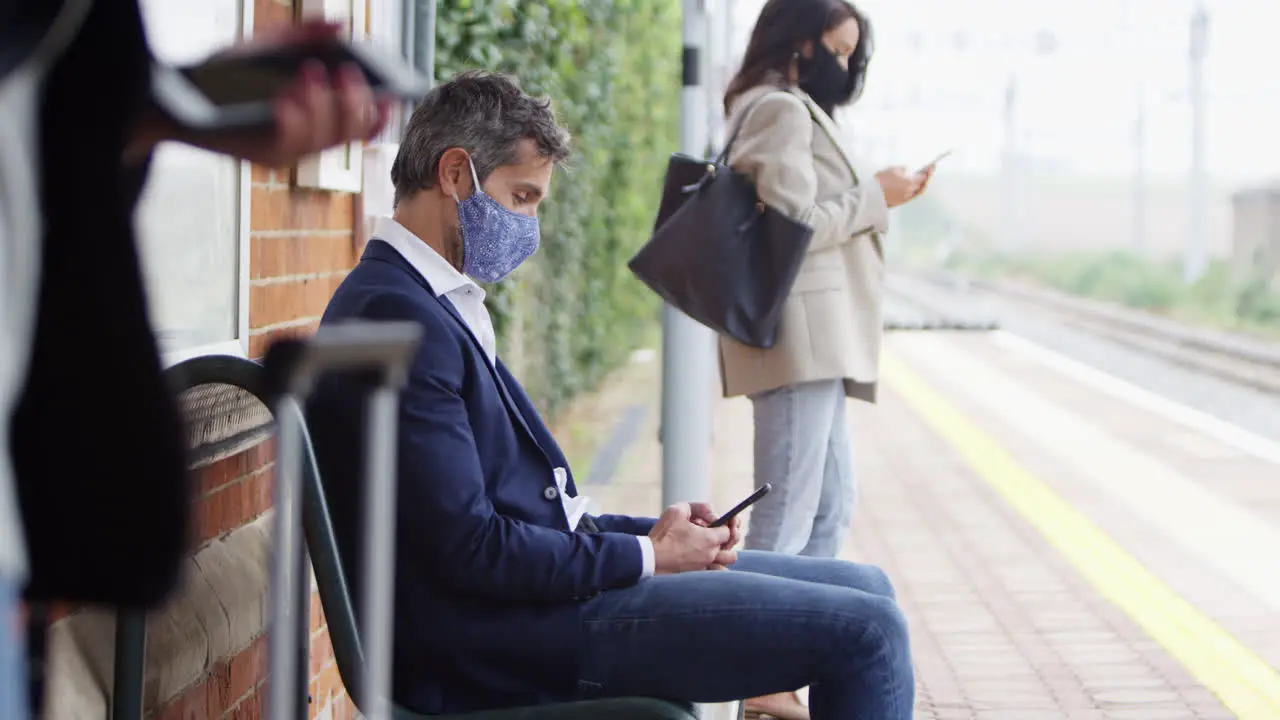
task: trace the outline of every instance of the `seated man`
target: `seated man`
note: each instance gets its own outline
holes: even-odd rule
[[[883,571],[842,561],[733,551],[737,528],[708,528],[714,516],[706,505],[681,503],[653,518],[585,514],[568,463],[522,388],[496,355],[494,332],[478,282],[498,282],[536,251],[539,241],[537,206],[548,196],[554,167],[567,156],[569,140],[546,101],[531,98],[504,76],[470,72],[436,88],[412,115],[391,172],[395,188],[395,216],[379,224],[361,260],[337,290],[324,316],[325,325],[352,319],[415,321],[423,327],[422,343],[401,401],[398,446],[394,698],[419,713],[441,713],[609,696],[647,696],[711,704],[810,687],[812,715],[821,719],[904,720],[912,716],[914,685],[905,622]],[[333,376],[319,385],[307,412],[346,567],[359,578],[362,392],[355,377]]]

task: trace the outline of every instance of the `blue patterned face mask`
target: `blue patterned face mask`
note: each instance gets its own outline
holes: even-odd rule
[[[453,197],[458,204],[463,250],[463,273],[482,283],[494,283],[504,278],[535,253],[540,244],[539,219],[510,211],[482,190],[473,162],[468,158],[474,185],[474,192],[465,200],[459,201],[456,191]]]

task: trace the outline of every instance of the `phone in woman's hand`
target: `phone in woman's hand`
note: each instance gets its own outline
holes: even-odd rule
[[[916,172],[918,174],[923,174],[936,166],[939,162],[947,157],[952,153],[952,149],[948,149],[933,159],[933,160],[919,168]]]

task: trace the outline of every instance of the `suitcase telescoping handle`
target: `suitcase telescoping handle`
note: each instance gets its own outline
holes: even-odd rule
[[[274,414],[277,419],[277,467],[275,489],[274,551],[271,564],[268,714],[269,720],[292,720],[298,716],[296,689],[301,669],[295,649],[302,640],[294,614],[299,605],[302,540],[301,494],[305,429],[302,408],[317,379],[325,372],[338,370],[367,372],[374,381],[367,403],[364,516],[363,577],[359,579],[363,613],[359,625],[364,658],[364,716],[370,720],[390,720],[396,476],[395,469],[398,395],[405,383],[421,334],[421,328],[412,322],[353,322],[323,327],[313,337],[284,339],[273,344],[264,362],[275,403]]]

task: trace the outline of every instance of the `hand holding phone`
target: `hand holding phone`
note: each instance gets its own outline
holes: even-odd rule
[[[932,160],[919,168],[916,172],[919,174],[923,174],[936,167],[938,163],[947,157],[952,153],[952,149],[947,149]]]
[[[760,487],[726,513],[722,515],[714,521],[707,526],[715,529],[726,525],[730,522],[738,515],[767,495],[771,490],[771,484],[765,483]]]
[[[339,36],[306,35],[299,32],[298,41],[260,44],[228,50],[193,66],[171,67],[157,64],[153,69],[153,98],[163,112],[184,128],[201,131],[271,127],[274,122],[273,105],[303,78],[304,66],[318,63],[333,79],[345,67],[357,68],[373,95],[408,100],[420,100],[431,88],[431,80],[416,71],[400,58],[367,44],[351,42]]]

